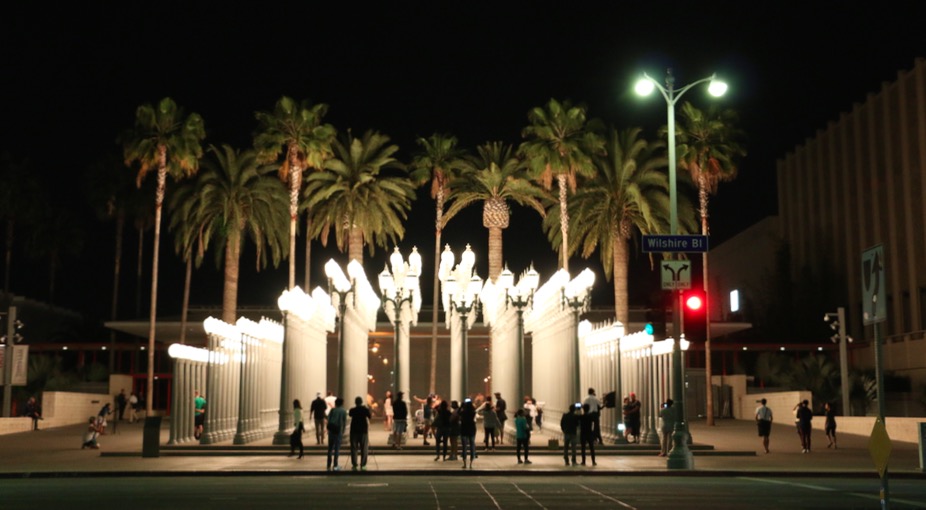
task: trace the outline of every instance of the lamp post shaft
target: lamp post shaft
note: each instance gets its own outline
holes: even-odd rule
[[[851,412],[849,396],[849,377],[847,355],[847,338],[845,320],[845,308],[839,307],[837,311],[839,326],[839,353],[841,381],[842,405],[842,411],[844,416],[850,416]]]
[[[465,400],[468,394],[468,332],[467,330],[468,324],[467,316],[469,311],[465,306],[457,309],[460,314],[462,329],[461,331],[462,335],[462,392],[461,400]]]
[[[344,393],[346,389],[345,384],[345,316],[347,307],[346,300],[346,292],[341,298],[339,304],[339,337],[338,360],[338,384],[337,395],[346,398]]]
[[[8,310],[7,319],[7,340],[4,349],[3,389],[3,402],[2,417],[11,417],[13,358],[12,354],[16,329],[15,325],[17,318],[17,308],[11,305]]]
[[[524,348],[524,326],[523,307],[519,306],[517,308],[518,324],[518,342],[517,346],[518,364],[518,372],[517,391],[516,398],[521,399],[525,394],[525,371]]]

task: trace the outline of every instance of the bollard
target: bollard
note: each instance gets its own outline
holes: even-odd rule
[[[919,459],[920,463],[920,470],[926,473],[926,422],[918,422]]]
[[[143,431],[143,438],[142,457],[149,458],[154,458],[159,457],[159,449],[161,424],[162,416],[149,416],[145,419]]]

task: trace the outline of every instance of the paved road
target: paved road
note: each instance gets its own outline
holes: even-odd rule
[[[0,506],[5,510],[66,508],[75,510],[104,508],[228,510],[285,508],[396,509],[588,509],[611,508],[648,510],[669,508],[721,510],[747,508],[751,510],[776,509],[879,509],[878,479],[759,477],[684,477],[662,476],[552,477],[420,476],[335,476],[203,476],[99,478],[0,479]],[[908,479],[891,481],[891,503],[893,509],[926,509],[926,482]]]

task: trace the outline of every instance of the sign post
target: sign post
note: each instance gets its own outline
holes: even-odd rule
[[[877,385],[878,417],[870,439],[872,455],[875,460],[881,479],[881,489],[880,494],[881,508],[885,510],[889,509],[889,481],[888,460],[890,453],[890,440],[886,432],[885,419],[885,398],[882,349],[879,328],[879,323],[886,320],[886,299],[884,257],[883,245],[878,244],[862,252],[861,271],[862,271],[863,321],[864,325],[872,325],[874,334],[875,364]]]

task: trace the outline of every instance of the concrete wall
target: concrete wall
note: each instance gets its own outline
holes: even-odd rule
[[[787,391],[785,392],[778,392],[747,394],[734,395],[734,417],[738,419],[755,420],[755,410],[760,404],[756,402],[763,398],[767,399],[767,406],[772,410],[774,423],[794,423],[793,411],[796,404],[804,400],[812,401],[812,393],[808,391]]]
[[[0,435],[2,435],[30,431],[32,427],[32,419],[27,417],[14,417],[12,418],[0,418]]]
[[[113,404],[113,396],[97,394],[62,392],[43,392],[41,406],[44,420],[39,424],[40,428],[49,428],[82,423],[86,423],[90,416],[96,416],[106,402]]]
[[[923,418],[903,418],[887,417],[885,423],[888,435],[891,441],[918,444],[918,424],[926,422]],[[837,437],[842,434],[857,435],[866,437],[870,436],[875,422],[875,417],[871,416],[861,417],[846,417],[838,416],[836,420],[837,424]],[[812,424],[814,430],[823,433],[825,422],[824,416],[815,416]]]

